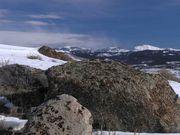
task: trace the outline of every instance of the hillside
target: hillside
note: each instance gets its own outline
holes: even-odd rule
[[[23,47],[8,45],[0,44],[0,66],[11,64],[17,64],[30,66],[36,68],[45,70],[49,68],[50,67],[63,64],[67,62],[65,61],[53,58],[48,57],[38,52],[38,48]]]

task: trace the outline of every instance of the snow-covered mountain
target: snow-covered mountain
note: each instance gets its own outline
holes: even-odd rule
[[[61,48],[56,49],[58,48],[55,49],[63,51],[70,53],[75,52],[92,53],[109,53],[117,55],[118,54],[129,52],[145,51],[149,50],[150,51],[161,51],[165,50],[170,51],[180,51],[180,49],[168,48],[161,48],[151,45],[137,45],[139,46],[135,46],[133,50],[130,50],[119,47],[109,47],[101,49],[94,50],[89,48],[85,48],[77,47],[66,46]]]
[[[143,51],[147,50],[156,51],[168,50],[173,51],[180,51],[180,49],[168,48],[161,48],[151,45],[138,45],[140,46],[135,46],[133,51]]]
[[[121,47],[110,47],[106,48],[97,50],[97,52],[105,52],[112,53],[116,53],[129,52],[130,50],[119,48]]]
[[[99,49],[93,52],[98,53],[98,55],[96,56],[102,57],[106,56],[104,57],[108,57],[120,55],[123,53],[131,51],[130,50],[119,48],[121,47],[107,47],[109,48]]]
[[[16,64],[27,65],[35,68],[44,69],[42,70],[48,69],[48,68],[56,65],[60,65],[66,63],[66,61],[64,61],[57,59],[51,58],[43,55],[38,52],[38,48],[21,47],[9,45],[0,44],[0,66],[2,66],[8,64]]]
[[[138,51],[151,50],[165,50],[163,48],[155,47],[157,46],[147,45],[139,45],[141,46],[136,46],[134,47],[134,51]]]
[[[122,62],[133,65],[140,68],[149,67],[156,68],[167,67],[172,69],[176,68],[180,69],[180,49],[166,48],[160,48],[155,46],[149,45],[141,45],[134,47],[134,49],[133,50],[129,50],[118,47],[111,47],[102,49],[94,50],[82,48],[68,50],[69,52],[76,56],[89,59],[97,59],[95,58],[104,59],[110,59]]]
[[[91,52],[92,50],[93,49],[85,48],[77,47],[69,46],[65,46],[61,48],[56,49],[58,48],[55,49],[62,51],[63,52],[69,53],[72,52]]]

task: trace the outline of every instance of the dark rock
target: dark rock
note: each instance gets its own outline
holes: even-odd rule
[[[176,94],[169,85],[168,81],[164,78],[159,75],[152,75],[148,74],[135,70],[129,66],[125,64],[120,63],[111,61],[101,61],[97,60],[95,61],[85,61],[68,63],[64,65],[50,68],[46,73],[49,81],[49,85],[48,98],[52,98],[59,94],[69,94],[77,98],[79,102],[90,110],[93,116],[94,122],[94,127],[99,129],[102,127],[107,130],[109,129],[114,130],[134,131],[149,132],[175,132],[176,130],[175,116],[176,108],[175,98]]]
[[[92,118],[91,114],[86,108],[79,104],[75,98],[71,96],[67,95],[63,95],[59,96],[44,103],[39,106],[32,111],[29,121],[25,128],[24,135],[74,135],[92,135]]]
[[[66,61],[73,61],[73,59],[67,54],[62,52],[58,52],[54,49],[51,48],[47,46],[42,46],[38,51],[42,54],[46,56],[58,59]]]
[[[0,129],[0,135],[24,135],[20,132],[10,130]]]
[[[46,76],[43,71],[26,66],[18,65],[6,65],[8,66],[1,67],[0,70],[0,95],[6,97],[15,105],[20,106],[24,109],[28,108],[32,106],[36,106],[42,103],[44,100],[45,93],[48,86],[48,82]]]

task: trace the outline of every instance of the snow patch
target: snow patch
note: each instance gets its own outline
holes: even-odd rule
[[[24,120],[14,117],[8,117],[1,115],[0,116],[0,123],[3,127],[7,129],[11,128],[16,131],[19,130],[20,130],[24,127],[28,120]]]
[[[172,88],[175,92],[176,94],[180,96],[180,83],[174,81],[170,81],[169,79],[169,83]]]

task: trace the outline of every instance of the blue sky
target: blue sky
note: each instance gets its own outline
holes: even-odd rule
[[[145,44],[149,44],[161,47],[165,47],[180,48],[180,0],[0,0],[0,43],[27,46],[38,46],[46,44],[54,46],[61,45],[66,45],[96,48],[101,48],[109,46],[119,46],[123,48],[132,48],[137,45]]]

